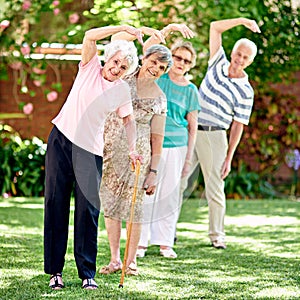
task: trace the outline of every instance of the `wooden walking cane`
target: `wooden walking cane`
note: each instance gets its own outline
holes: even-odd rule
[[[123,287],[124,280],[126,267],[128,252],[129,245],[130,241],[132,226],[133,219],[134,215],[134,210],[136,199],[137,190],[138,186],[138,182],[140,173],[140,161],[138,160],[136,161],[135,174],[135,178],[133,194],[132,199],[130,214],[129,222],[127,232],[127,237],[124,255],[122,270],[122,272],[120,280],[119,288]],[[132,167],[134,168],[133,164]]]

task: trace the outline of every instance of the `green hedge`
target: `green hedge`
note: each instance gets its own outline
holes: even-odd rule
[[[45,163],[46,144],[37,137],[33,137],[32,140],[22,140],[18,133],[13,130],[9,125],[0,125],[0,162],[1,166],[0,173],[0,187],[1,195],[10,196],[42,196],[44,191]]]
[[[46,145],[43,141],[36,137],[31,140],[22,140],[19,134],[13,130],[9,125],[0,125],[0,163],[2,167],[0,170],[0,187],[1,195],[7,196],[43,196],[44,192],[45,163]],[[272,185],[270,185],[264,177],[254,172],[250,172],[245,164],[240,162],[239,166],[231,171],[225,183],[225,191],[229,198],[256,198],[260,197],[269,198],[277,197],[278,195]],[[198,195],[199,191],[203,190],[204,186],[203,178],[198,168],[195,178],[191,178],[192,184],[196,189],[194,196]],[[186,192],[190,194],[192,190]]]

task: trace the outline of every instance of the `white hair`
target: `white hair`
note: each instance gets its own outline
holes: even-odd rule
[[[128,71],[127,69],[126,76],[134,71],[135,71],[138,65],[138,61],[137,50],[133,42],[131,42],[124,40],[115,40],[113,41],[112,41],[104,47],[104,61],[106,62],[112,57],[119,51],[123,54],[128,62],[129,66]]]
[[[161,62],[167,62],[167,67],[165,71],[165,73],[167,73],[171,67],[173,63],[172,57],[172,53],[171,52],[166,46],[158,44],[155,44],[146,49],[144,56],[144,58],[148,58],[150,56],[154,54],[158,54],[157,59]]]
[[[248,58],[252,61],[253,61],[257,53],[257,47],[255,43],[250,40],[246,38],[242,38],[237,41],[236,42],[233,47],[232,52],[235,52],[239,46],[243,45],[250,49],[251,51],[251,56]]]

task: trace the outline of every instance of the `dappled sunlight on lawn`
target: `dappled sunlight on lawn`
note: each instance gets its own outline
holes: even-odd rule
[[[208,226],[207,224],[203,224],[199,223],[200,224],[186,223],[181,222],[183,223],[178,223],[177,228],[177,234],[178,236],[182,235],[187,239],[198,239],[201,233],[202,236],[203,234],[203,232],[205,236]]]
[[[286,286],[288,287],[276,287],[266,288],[254,294],[253,296],[257,298],[269,299],[272,297],[276,297],[277,299],[280,297],[282,297],[282,299],[289,299],[289,297],[297,297],[298,300],[300,297],[300,289],[295,287],[290,287]]]
[[[44,209],[44,205],[43,204],[29,203],[17,203],[7,202],[1,203],[0,201],[0,207],[16,207],[30,209]]]
[[[262,253],[266,256],[278,257],[289,258],[299,258],[299,248],[298,250],[299,245],[291,242],[291,238],[287,239],[287,243],[284,243],[284,239],[281,238],[277,245],[276,239],[264,239],[257,237],[258,238],[246,237],[240,237],[228,236],[227,240],[229,245],[242,248],[249,249],[253,252]],[[243,253],[239,255],[244,255]]]
[[[173,248],[178,255],[178,259],[168,259],[161,256],[157,245],[149,246],[145,257],[138,259],[139,277],[125,277],[124,288],[118,289],[121,273],[104,276],[97,273],[95,278],[100,288],[94,292],[86,293],[81,288],[81,281],[78,277],[74,256],[74,214],[71,209],[70,217],[68,246],[65,258],[64,278],[66,287],[63,291],[56,292],[48,290],[49,276],[43,273],[43,199],[30,198],[25,201],[19,198],[16,202],[12,199],[1,201],[0,240],[0,285],[0,300],[3,295],[9,294],[11,299],[34,299],[48,298],[67,299],[210,299],[296,299],[299,294],[299,250],[300,222],[295,203],[263,201],[231,201],[229,205],[230,214],[226,218],[227,247],[225,251],[216,249],[211,246],[207,233],[208,229],[208,206],[199,207],[199,200],[189,200],[183,208],[177,228],[177,241]],[[109,245],[105,228],[103,214],[101,214],[99,220],[97,266],[97,270],[108,263],[110,256]],[[125,223],[123,223],[121,242],[121,257],[123,261],[126,237]],[[29,289],[32,297],[27,297]]]
[[[251,252],[258,253],[262,253],[266,256],[289,258],[295,258],[299,257],[299,245],[300,225],[300,221],[297,217],[289,216],[277,216],[255,215],[245,215],[241,217],[226,217],[227,239],[228,243],[233,246],[251,249]],[[240,235],[239,228],[243,228],[243,236]],[[245,230],[247,227],[248,235]],[[281,239],[277,239],[279,235]]]
[[[226,217],[226,225],[245,226],[250,226],[252,227],[270,225],[274,225],[274,226],[278,225],[282,226],[283,225],[299,225],[300,227],[300,221],[299,219],[295,217],[281,216],[276,216],[254,215],[241,215],[243,216],[231,217]]]

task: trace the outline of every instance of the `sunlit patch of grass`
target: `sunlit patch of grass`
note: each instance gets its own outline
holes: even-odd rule
[[[208,208],[205,201],[196,199],[185,201],[177,228],[178,241],[174,247],[179,259],[166,259],[159,255],[159,246],[149,246],[145,259],[138,259],[138,265],[141,275],[136,277],[125,277],[124,288],[119,289],[120,273],[105,276],[97,273],[96,280],[100,288],[96,291],[85,291],[81,289],[81,281],[78,277],[73,251],[73,208],[71,209],[68,246],[64,271],[64,279],[66,288],[61,291],[52,291],[48,288],[49,276],[43,273],[43,199],[39,198],[17,199],[0,199],[0,299],[125,299],[240,299],[300,299],[299,255],[300,243],[299,239],[300,231],[299,203],[283,200],[227,201],[226,227],[228,248],[224,251],[212,248],[207,236],[208,222]],[[97,269],[107,264],[110,258],[109,247],[102,213],[99,222]],[[121,243],[122,257],[124,252],[126,233],[123,227]]]

